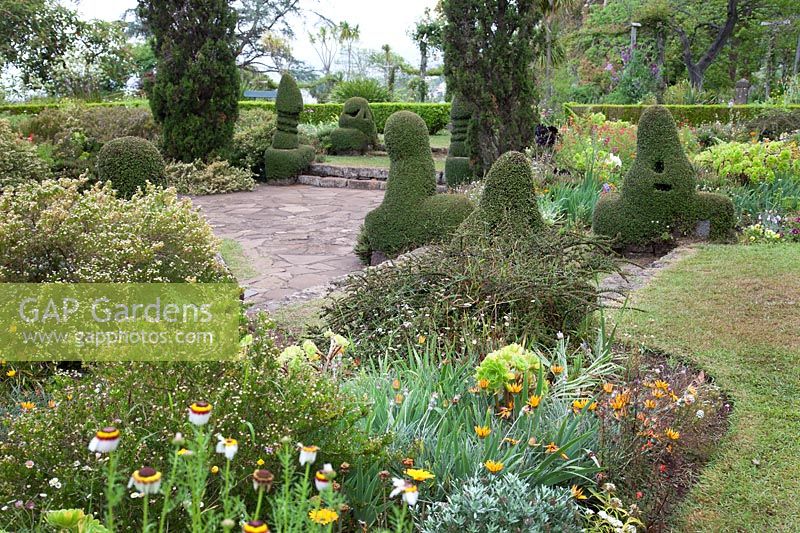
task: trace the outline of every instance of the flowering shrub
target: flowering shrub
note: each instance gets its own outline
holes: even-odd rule
[[[592,175],[598,183],[610,182],[618,185],[635,158],[636,148],[636,126],[626,122],[614,121],[606,121],[602,113],[593,113],[582,117],[570,117],[569,121],[560,129],[560,141],[556,148],[555,162],[558,167]]]
[[[602,426],[599,456],[607,470],[597,478],[601,485],[606,481],[612,482],[609,488],[619,490],[619,494],[606,495],[606,511],[623,508],[620,499],[634,503],[643,520],[649,523],[662,523],[678,501],[680,491],[675,487],[685,487],[692,481],[690,471],[693,465],[707,461],[715,445],[715,439],[722,435],[726,429],[718,424],[719,414],[726,410],[720,391],[706,380],[702,372],[694,372],[684,367],[671,368],[664,364],[650,365],[647,361],[633,358],[631,368],[639,369],[623,383],[617,384],[612,382],[604,383],[596,412]],[[614,515],[616,519],[626,521],[622,515]]]
[[[7,187],[30,181],[40,181],[48,177],[50,173],[46,163],[37,155],[36,150],[31,140],[21,139],[12,131],[8,122],[0,119],[0,191]]]
[[[279,452],[286,440],[317,444],[320,451],[308,450],[302,465],[310,484],[309,465],[318,459],[336,465],[372,455],[365,438],[352,430],[354,423],[366,413],[359,401],[342,391],[329,372],[314,364],[292,369],[280,364],[266,324],[256,323],[244,341],[240,361],[189,364],[151,363],[116,363],[87,365],[82,372],[59,372],[48,386],[30,395],[25,403],[2,414],[0,453],[0,492],[21,503],[19,512],[31,515],[47,509],[70,508],[83,501],[94,511],[112,500],[117,523],[134,526],[141,523],[142,501],[135,495],[151,489],[157,494],[170,495],[167,523],[171,530],[207,531],[193,528],[200,513],[205,524],[216,518],[245,518],[241,507],[256,508],[258,493],[243,493],[239,503],[225,496],[235,488],[232,481],[245,479],[255,469],[286,470],[286,460]],[[157,481],[151,472],[139,469],[127,491],[123,490],[122,474],[142,465],[150,465],[163,474]],[[278,502],[303,502],[294,488],[281,486]],[[24,516],[0,513],[0,526],[21,524]],[[302,525],[280,531],[307,531],[308,521],[301,516]],[[321,479],[310,472],[315,479],[333,484],[333,478],[324,471]],[[286,511],[296,519],[312,509],[305,507],[296,512]],[[337,354],[340,348],[334,336],[329,353]],[[194,429],[207,424],[215,429],[198,434]],[[86,444],[96,428],[100,428],[87,451]],[[114,490],[108,489],[108,479],[116,479]],[[161,490],[149,484],[162,480]],[[209,399],[208,403],[193,401],[198,397]],[[176,475],[185,479],[181,482],[172,482]],[[190,406],[189,416],[180,406]],[[279,519],[273,510],[270,521]],[[175,438],[176,431],[188,436]],[[107,452],[112,449],[113,466]]]
[[[721,177],[736,183],[757,183],[763,181],[773,181],[778,173],[792,173],[796,175],[800,174],[800,148],[795,141],[767,141],[761,142],[744,143],[736,142],[723,143],[713,146],[708,150],[700,153],[694,157],[694,163],[715,172]]]
[[[167,185],[175,187],[178,193],[183,194],[197,195],[218,194],[240,191],[251,191],[255,186],[255,182],[250,171],[232,166],[228,161],[215,161],[208,164],[198,160],[192,163],[174,162],[166,165],[165,172]]]
[[[224,267],[216,260],[217,242],[207,221],[193,207],[190,201],[177,199],[175,192],[151,187],[127,201],[117,197],[110,184],[94,186],[86,190],[86,180],[60,180],[31,183],[8,189],[0,197],[0,248],[4,251],[0,259],[0,281],[7,282],[210,282],[230,279]]]
[[[502,533],[510,531],[544,531],[575,532],[580,531],[579,508],[569,488],[531,486],[514,473],[497,476],[483,474],[474,476],[467,480],[443,502],[433,504],[421,527],[422,533],[460,533],[466,530],[477,533]]]
[[[790,214],[783,216],[774,212],[766,212],[758,215],[758,222],[748,226],[742,230],[741,241],[745,244],[791,242],[800,242],[800,216],[796,213]]]

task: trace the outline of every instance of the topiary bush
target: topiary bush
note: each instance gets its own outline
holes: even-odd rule
[[[531,235],[544,229],[545,225],[538,207],[534,186],[533,172],[530,161],[524,154],[512,151],[502,155],[491,168],[485,180],[485,187],[478,208],[467,218],[459,229],[460,238],[467,238],[477,235],[514,240],[527,238]]]
[[[226,270],[216,259],[217,241],[206,219],[194,208],[189,200],[178,200],[174,190],[149,187],[145,192],[137,193],[129,200],[119,198],[108,183],[86,187],[86,180],[64,180],[25,184],[5,190],[0,199],[0,282],[29,283],[52,282],[96,283],[129,282],[210,282],[231,280]]]
[[[40,181],[49,177],[50,173],[48,166],[38,155],[35,147],[32,142],[21,139],[13,132],[9,123],[4,120],[0,120],[0,190],[15,185],[31,181]]]
[[[339,127],[331,133],[331,152],[336,153],[345,153],[358,152],[362,154],[368,150],[377,146],[378,142],[378,135],[371,109],[367,100],[360,97],[354,97],[347,100],[344,105],[343,111],[339,119]]]
[[[165,171],[167,185],[175,188],[179,194],[200,195],[219,194],[240,191],[251,191],[256,186],[251,171],[233,166],[227,161],[215,161],[208,164],[199,159],[192,163],[173,162],[167,165]]]
[[[643,113],[638,125],[637,156],[623,183],[620,194],[606,193],[600,200],[595,208],[593,226],[595,233],[616,238],[617,246],[643,246],[670,239],[675,234],[690,232],[701,227],[698,223],[711,213],[719,214],[712,219],[707,235],[719,239],[730,234],[733,228],[732,203],[730,207],[730,221],[724,213],[729,210],[720,206],[731,200],[697,194],[693,169],[682,147],[675,122],[668,110],[662,106],[653,106]]]
[[[272,140],[272,146],[265,152],[265,177],[267,181],[294,178],[314,160],[315,152],[312,146],[300,145],[298,135],[299,116],[303,109],[302,95],[294,79],[288,74],[284,74],[279,85],[276,101],[276,108],[278,116],[277,127]]]
[[[466,182],[472,181],[474,174],[470,161],[471,150],[467,143],[469,126],[472,116],[472,112],[468,105],[456,95],[452,100],[451,111],[452,133],[450,146],[445,164],[445,177],[448,185],[454,187]]]
[[[100,181],[109,181],[122,197],[130,197],[140,188],[144,189],[147,182],[158,184],[163,183],[165,164],[164,160],[157,148],[150,142],[142,138],[129,136],[115,139],[105,144],[98,154],[97,161],[97,173]]]
[[[445,195],[437,198],[436,189],[435,167],[429,143],[428,131],[424,121],[416,114],[406,111],[401,111],[392,115],[387,121],[384,140],[390,159],[389,177],[383,203],[367,215],[365,222],[365,240],[370,250],[380,252],[390,257],[430,242],[441,239],[452,233],[475,207],[466,197],[459,195]]]

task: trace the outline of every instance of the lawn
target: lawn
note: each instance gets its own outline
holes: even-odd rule
[[[683,505],[675,521],[676,530],[697,532],[736,531],[797,531],[800,523],[800,501],[795,496],[800,490],[800,346],[800,245],[762,245],[758,246],[705,246],[696,254],[664,272],[634,298],[633,305],[644,312],[629,312],[620,318],[621,331],[632,341],[685,358],[690,363],[706,371],[728,395],[734,406],[729,433]]]
[[[324,164],[353,167],[378,168],[389,168],[390,161],[388,156],[375,156],[371,155],[359,156],[339,156],[325,155]],[[445,157],[435,157],[434,159],[436,170],[440,171],[444,170]]]

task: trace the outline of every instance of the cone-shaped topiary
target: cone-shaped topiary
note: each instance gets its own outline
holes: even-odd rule
[[[623,183],[620,194],[606,193],[595,206],[593,225],[594,233],[615,237],[619,246],[634,246],[649,245],[677,233],[687,233],[695,230],[698,234],[715,239],[726,239],[731,235],[734,224],[734,212],[731,200],[718,195],[698,194],[695,188],[694,170],[684,152],[673,117],[664,106],[652,106],[641,115],[638,126],[637,153],[635,161]],[[709,221],[707,230],[702,230],[702,221]]]
[[[528,158],[523,153],[511,151],[504,154],[495,162],[486,176],[484,191],[478,207],[462,225],[459,229],[459,236],[478,235],[516,239],[522,239],[543,229],[544,225],[535,194],[532,167]]]
[[[455,96],[452,101],[451,108],[452,136],[447,158],[445,164],[445,175],[448,185],[454,186],[471,181],[474,176],[474,172],[471,166],[470,159],[471,151],[468,145],[468,132],[472,113],[471,109],[462,98]]]
[[[294,79],[288,74],[284,74],[281,79],[276,100],[276,110],[278,115],[277,128],[274,134],[271,148],[267,149],[265,156],[265,174],[267,181],[273,180],[294,178],[313,161],[315,154],[313,147],[299,144],[298,131],[299,118],[303,110],[303,102],[301,93]]]
[[[383,203],[366,217],[362,242],[372,251],[381,252],[387,256],[395,256],[403,252],[433,241],[439,240],[452,233],[474,208],[473,204],[463,195],[436,195],[435,167],[429,143],[428,131],[425,123],[417,114],[407,111],[399,111],[390,116],[385,127],[385,142],[390,160],[389,177]]]
[[[349,153],[356,152],[363,153],[378,145],[378,136],[373,114],[366,99],[359,97],[354,97],[347,100],[344,104],[342,113],[339,119],[339,127],[331,133],[331,152],[336,153]]]
[[[100,181],[110,181],[112,185],[122,197],[130,198],[140,186],[144,190],[148,181],[154,184],[162,184],[164,180],[165,168],[165,162],[160,152],[151,142],[139,137],[128,136],[111,140],[104,145],[97,156],[97,171]]]

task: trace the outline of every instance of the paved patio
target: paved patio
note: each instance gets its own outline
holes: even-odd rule
[[[357,236],[366,214],[381,203],[384,191],[323,188],[302,185],[284,186],[259,185],[254,191],[191,198],[193,203],[201,208],[219,237],[234,239],[240,243],[258,275],[254,278],[239,280],[248,290],[248,298],[260,308],[275,308],[300,292],[311,293],[326,286],[335,279],[362,268],[362,264],[353,252]]]

